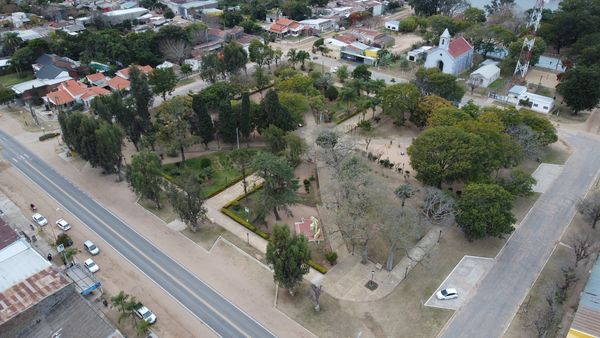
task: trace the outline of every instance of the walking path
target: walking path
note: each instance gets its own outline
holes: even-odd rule
[[[551,187],[542,194],[521,224],[509,239],[505,246],[497,256],[494,265],[467,303],[457,311],[440,334],[441,337],[499,337],[503,336],[523,300],[526,296],[576,212],[577,201],[584,197],[597,178],[600,165],[600,142],[596,136],[579,132],[571,132],[559,130],[560,138],[566,140],[574,151],[564,166],[562,171]]]

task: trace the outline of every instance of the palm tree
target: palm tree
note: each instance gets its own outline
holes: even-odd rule
[[[125,306],[127,303],[130,296],[122,291],[120,291],[117,295],[110,298],[110,300],[113,306],[117,307],[118,311],[122,313],[125,313]],[[119,322],[121,318],[119,316]]]
[[[296,57],[299,62],[301,62],[301,69],[304,70],[305,68],[305,61],[309,59],[310,59],[310,55],[307,51],[301,50],[302,51],[298,51]]]
[[[140,320],[136,325],[136,330],[138,335],[145,335],[148,331],[150,327],[151,324],[149,323],[145,320]]]
[[[18,35],[17,33],[13,32],[9,32],[5,34],[3,38],[3,42],[5,50],[8,55],[12,55],[15,50],[20,46],[23,41],[22,40]]]
[[[278,63],[281,59],[283,55],[283,53],[281,49],[277,48],[278,49],[274,50],[274,60],[277,67],[278,65]]]
[[[356,97],[356,92],[354,88],[347,86],[349,87],[344,87],[339,96],[340,101],[345,103],[346,105],[346,111],[348,115],[350,111],[350,102],[352,102]]]
[[[118,320],[120,321],[121,319],[129,317],[132,317],[136,309],[137,310],[141,305],[141,304],[135,297],[131,297],[124,305],[123,307],[123,311],[120,315]]]
[[[289,50],[287,54],[288,60],[292,65],[294,67],[296,66],[294,65],[298,62],[297,55],[297,50],[294,48],[293,48]]]
[[[74,257],[80,252],[79,249],[75,248],[67,248],[64,252],[65,265],[66,264],[74,261]]]
[[[404,209],[405,201],[414,195],[418,190],[418,189],[407,183],[408,184],[403,184],[398,187],[394,192],[394,193],[397,197],[401,199],[402,202],[401,205]]]

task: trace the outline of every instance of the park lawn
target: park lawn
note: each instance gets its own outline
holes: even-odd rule
[[[179,163],[167,164],[163,166],[165,174],[177,184],[179,185],[178,178],[190,172],[197,175],[203,170],[201,163],[205,158],[211,160],[212,174],[211,178],[204,183],[201,189],[203,197],[208,198],[220,192],[231,185],[241,180],[242,176],[239,170],[233,166],[229,157],[229,151],[224,151],[210,154],[186,160],[183,168]]]
[[[12,74],[8,74],[0,76],[0,85],[5,86],[3,87],[8,87],[27,81],[32,80],[35,78],[32,73],[27,73],[20,76],[16,73],[10,73]]]

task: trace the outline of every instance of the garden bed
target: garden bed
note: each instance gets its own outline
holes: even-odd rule
[[[181,167],[181,162],[163,165],[163,176],[168,180],[176,184],[181,185],[179,178],[184,176],[189,173],[197,175],[198,179],[204,179],[201,190],[203,197],[208,198],[213,196],[240,181],[242,176],[239,170],[234,167],[229,157],[230,151],[224,151],[210,154],[190,159],[185,161],[185,166]]]

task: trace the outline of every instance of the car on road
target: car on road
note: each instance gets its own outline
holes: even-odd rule
[[[48,224],[48,222],[46,218],[42,215],[40,213],[36,213],[32,215],[32,217],[33,221],[37,223],[40,226],[44,226]]]
[[[150,324],[154,324],[156,322],[157,318],[155,314],[153,314],[151,310],[146,307],[142,305],[143,306],[141,306],[135,310],[135,313],[139,318],[144,320]]]
[[[448,300],[457,298],[458,296],[457,290],[453,288],[448,288],[438,291],[436,294],[437,299],[440,300]]]
[[[66,231],[70,229],[71,229],[71,225],[65,220],[64,219],[60,219],[56,221],[56,224],[61,230]]]
[[[99,254],[100,250],[99,249],[92,241],[88,240],[87,239],[84,243],[84,249],[92,255],[96,255]]]
[[[100,270],[99,266],[90,258],[84,261],[84,265],[89,272],[94,273]]]

